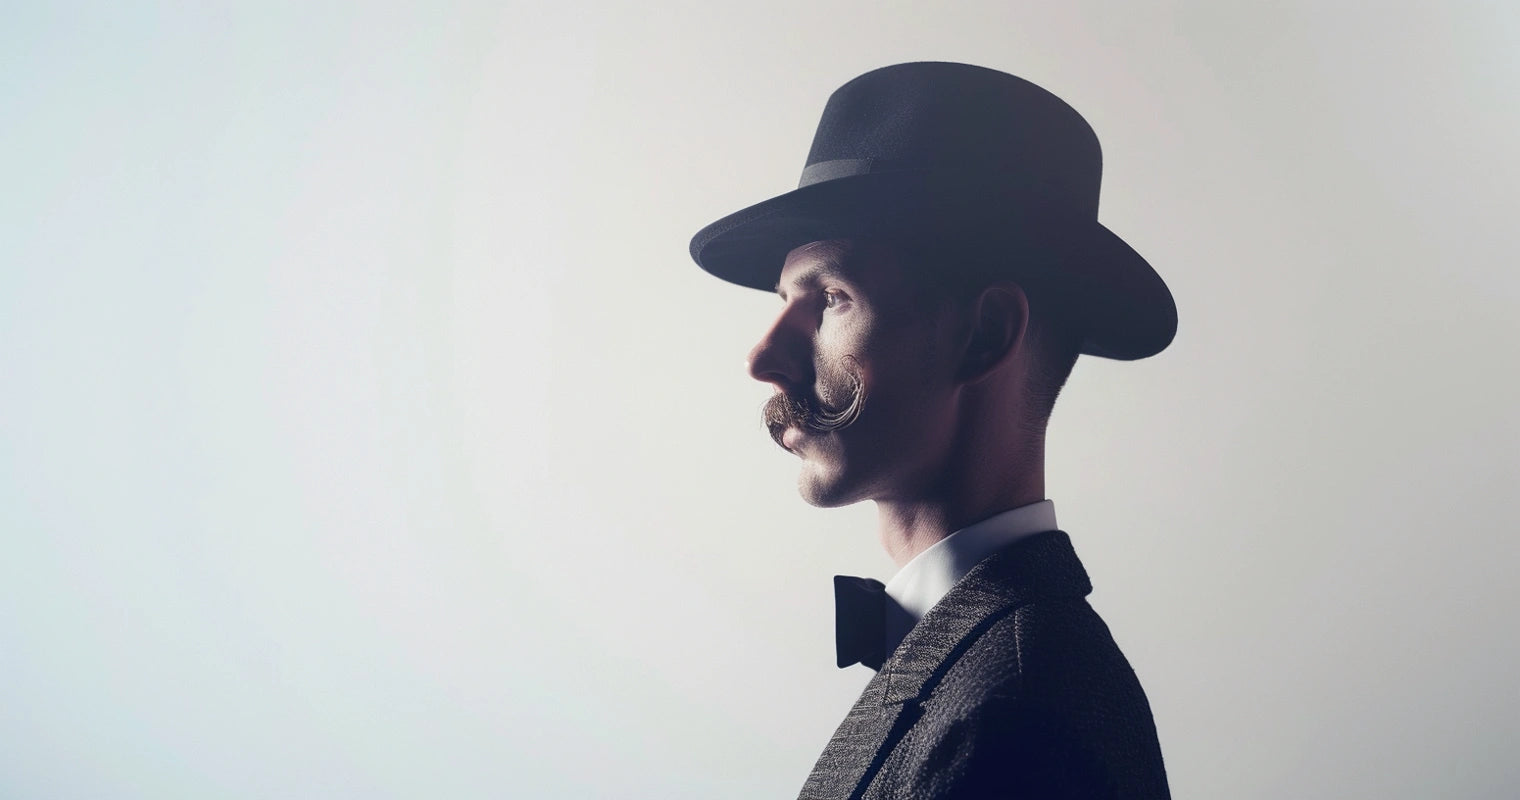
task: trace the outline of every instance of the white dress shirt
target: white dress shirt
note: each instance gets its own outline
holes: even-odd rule
[[[885,653],[890,655],[914,625],[978,563],[991,554],[1026,536],[1057,529],[1053,503],[1047,499],[1006,511],[957,531],[927,548],[902,567],[886,585]]]

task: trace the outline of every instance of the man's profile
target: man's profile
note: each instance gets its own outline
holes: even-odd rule
[[[1051,93],[1011,75],[961,64],[915,63],[874,70],[836,90],[824,110],[798,189],[723,218],[695,235],[691,254],[705,270],[730,282],[779,294],[781,311],[749,355],[750,374],[776,388],[763,416],[774,441],[801,459],[800,493],[815,506],[875,501],[882,544],[900,568],[890,582],[836,577],[839,666],[863,663],[877,671],[801,789],[803,798],[1167,797],[1168,787],[1150,708],[1134,672],[1085,598],[1092,588],[1044,490],[1044,431],[1056,397],[1080,354],[1133,361],[1162,351],[1175,335],[1176,311],[1169,290],[1142,257],[1096,221],[1101,159],[1096,136],[1079,114]]]

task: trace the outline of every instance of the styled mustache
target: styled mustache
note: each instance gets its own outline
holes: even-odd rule
[[[772,439],[780,446],[785,429],[793,426],[819,433],[825,433],[841,429],[855,422],[862,409],[865,393],[859,369],[853,358],[845,357],[836,374],[828,374],[820,369],[818,397],[801,396],[779,391],[768,400],[762,410],[763,419]]]

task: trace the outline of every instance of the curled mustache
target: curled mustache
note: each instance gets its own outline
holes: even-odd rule
[[[826,433],[844,428],[856,421],[862,409],[865,393],[860,371],[854,359],[846,356],[839,375],[826,375],[820,371],[818,399],[790,394],[780,390],[768,400],[762,410],[763,419],[772,439],[781,447],[783,431],[793,426],[817,433]],[[837,403],[834,398],[848,398]]]

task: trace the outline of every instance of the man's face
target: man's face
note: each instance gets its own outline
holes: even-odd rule
[[[798,488],[807,501],[818,506],[838,506],[866,499],[911,499],[925,492],[939,475],[950,447],[953,427],[956,367],[949,324],[940,324],[941,313],[914,291],[897,250],[872,243],[837,240],[804,245],[788,253],[776,290],[784,305],[775,322],[750,354],[749,371],[755,379],[775,385],[777,392],[764,408],[767,425],[775,441],[804,461]]]

